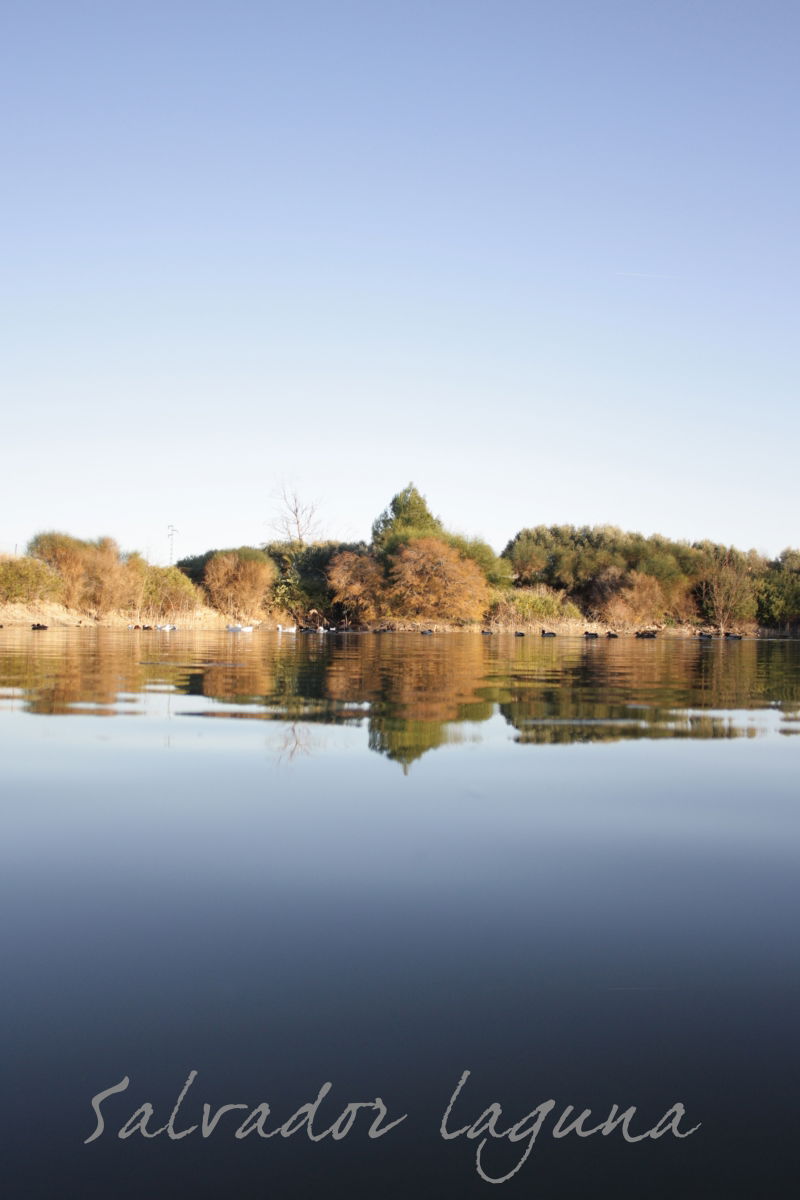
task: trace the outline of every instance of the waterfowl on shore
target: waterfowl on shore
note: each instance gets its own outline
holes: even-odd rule
[[[542,628],[541,633],[541,637],[549,638],[557,636],[555,632],[546,630],[547,629]]]

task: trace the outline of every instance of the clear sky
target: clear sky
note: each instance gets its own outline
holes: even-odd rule
[[[707,537],[772,553],[798,543],[798,348],[800,4],[783,0],[1,0],[0,550],[9,552],[46,527],[90,538],[106,534],[165,563],[168,525],[176,526],[175,556],[268,539],[281,481],[317,502],[327,536],[360,539],[394,493],[412,479],[450,528],[487,538],[499,551],[522,525],[605,523],[692,540]]]

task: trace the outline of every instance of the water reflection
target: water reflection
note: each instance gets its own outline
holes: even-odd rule
[[[457,635],[423,639],[413,634],[280,639],[270,633],[235,639],[221,634],[142,634],[115,631],[53,630],[44,635],[8,630],[0,644],[0,704],[39,714],[137,715],[157,699],[172,698],[172,716],[242,717],[286,723],[282,756],[287,760],[313,752],[306,728],[312,722],[366,726],[369,748],[407,767],[426,752],[463,739],[499,713],[519,743],[562,744],[644,738],[751,738],[774,727],[783,733],[797,733],[800,707],[800,646],[795,642],[755,641],[706,643],[687,640],[586,642],[582,639],[547,640]],[[770,724],[764,713],[778,713]]]

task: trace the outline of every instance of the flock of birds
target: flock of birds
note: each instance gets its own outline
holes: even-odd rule
[[[276,631],[280,634],[326,634],[351,632],[347,629],[330,626],[284,626],[278,623]],[[152,630],[168,632],[178,630],[174,624],[154,625],[128,624],[128,630]],[[251,625],[227,625],[226,631],[232,633],[252,633],[255,628]],[[658,634],[652,630],[641,630],[635,632],[634,636],[639,639],[654,640]],[[742,640],[742,634],[730,632],[726,632],[722,635],[725,640]],[[700,640],[715,640],[716,635],[706,632],[701,632],[697,635]],[[553,638],[557,636],[556,632],[541,628],[541,638]],[[583,636],[588,640],[598,639],[601,634],[587,630]],[[35,631],[48,629],[47,624],[35,623],[30,628]],[[420,630],[422,636],[431,636],[436,632],[433,628]],[[483,636],[493,636],[496,630],[484,629],[480,631]],[[620,636],[615,632],[609,630],[605,636],[609,639],[615,639]],[[392,632],[389,628],[379,628],[372,631],[376,634]],[[524,631],[515,631],[514,636],[520,638],[527,636]]]

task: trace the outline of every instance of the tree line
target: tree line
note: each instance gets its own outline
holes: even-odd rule
[[[231,618],[247,620],[285,613],[300,624],[358,626],[407,621],[511,625],[591,620],[616,628],[692,624],[726,630],[753,625],[787,630],[800,625],[800,550],[787,549],[775,560],[707,541],[690,544],[656,535],[648,537],[611,526],[539,526],[520,529],[498,556],[486,542],[447,530],[412,483],[395,495],[373,524],[369,542],[348,543],[311,539],[314,509],[284,492],[283,537],[263,545],[208,550],[169,567],[151,566],[139,553],[123,553],[111,538],[85,541],[60,532],[40,533],[33,538],[24,557],[0,559],[0,602],[52,599],[98,617],[120,610],[150,618],[185,613],[205,603]]]

